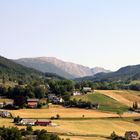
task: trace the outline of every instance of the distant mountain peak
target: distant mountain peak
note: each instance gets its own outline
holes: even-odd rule
[[[81,64],[77,64],[70,62],[66,62],[55,57],[38,57],[34,58],[22,58],[14,61],[25,66],[33,68],[38,70],[42,72],[48,72],[55,73],[63,77],[68,78],[75,78],[88,76],[92,76],[100,72],[108,72],[110,71],[103,69],[105,68],[98,67],[92,68],[92,69],[86,66],[80,65]]]

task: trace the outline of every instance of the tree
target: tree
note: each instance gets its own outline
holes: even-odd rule
[[[2,78],[2,83],[5,84],[6,80],[4,76]]]
[[[62,97],[64,100],[65,101],[69,101],[71,96],[70,92],[64,92]]]
[[[46,93],[45,87],[37,86],[34,88],[35,97],[40,99],[45,97]]]
[[[56,119],[60,119],[60,115],[58,113],[56,116]]]
[[[27,134],[32,134],[33,130],[32,126],[27,126],[26,129]]]
[[[0,135],[2,140],[21,140],[22,138],[22,137],[21,133],[17,127],[6,128],[4,127],[2,128],[0,128]]]
[[[133,104],[133,109],[136,110],[138,109],[138,104],[139,103],[135,102]]]
[[[21,118],[18,116],[14,118],[14,123],[18,123],[23,119]]]

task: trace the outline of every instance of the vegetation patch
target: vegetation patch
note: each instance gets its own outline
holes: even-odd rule
[[[92,103],[98,103],[99,105],[99,110],[103,111],[107,111],[114,112],[121,111],[123,112],[128,110],[128,107],[111,98],[105,95],[95,92],[96,93],[89,94],[78,96],[72,97],[72,99],[73,99],[79,100],[80,99],[84,101],[90,101]]]

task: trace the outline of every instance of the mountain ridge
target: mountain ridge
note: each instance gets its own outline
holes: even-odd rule
[[[71,79],[80,77],[91,76],[97,74],[95,73],[104,72],[110,72],[109,70],[105,70],[104,68],[97,67],[93,68],[89,68],[89,67],[74,63],[70,62],[68,62],[58,59],[55,57],[37,57],[33,58],[34,57],[30,58],[22,58],[15,60],[14,61],[25,66],[33,68],[38,70],[42,72],[50,72],[55,73],[66,78]]]
[[[59,79],[63,79],[65,78],[61,77],[60,76],[53,73],[45,73],[45,74],[32,68],[29,68],[17,63],[10,59],[8,59],[2,56],[0,56],[0,79],[5,78],[7,78],[7,80],[11,79],[11,81],[16,81],[20,80],[27,81],[32,81],[34,79],[38,79],[38,80],[42,78],[47,79],[45,78]]]
[[[81,78],[77,78],[76,80],[81,81],[85,80],[98,81],[121,81],[136,80],[140,80],[140,64],[136,64],[138,65],[130,65],[123,67],[118,70],[114,72],[106,73],[99,73],[93,76],[90,76]]]

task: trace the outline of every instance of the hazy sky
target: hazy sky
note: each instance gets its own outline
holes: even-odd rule
[[[140,0],[0,0],[0,55],[10,58],[32,57],[41,56],[50,56],[59,58],[63,60],[82,64],[88,66],[92,67],[97,66],[101,66],[107,69],[116,70],[120,67],[127,65],[140,64]]]

